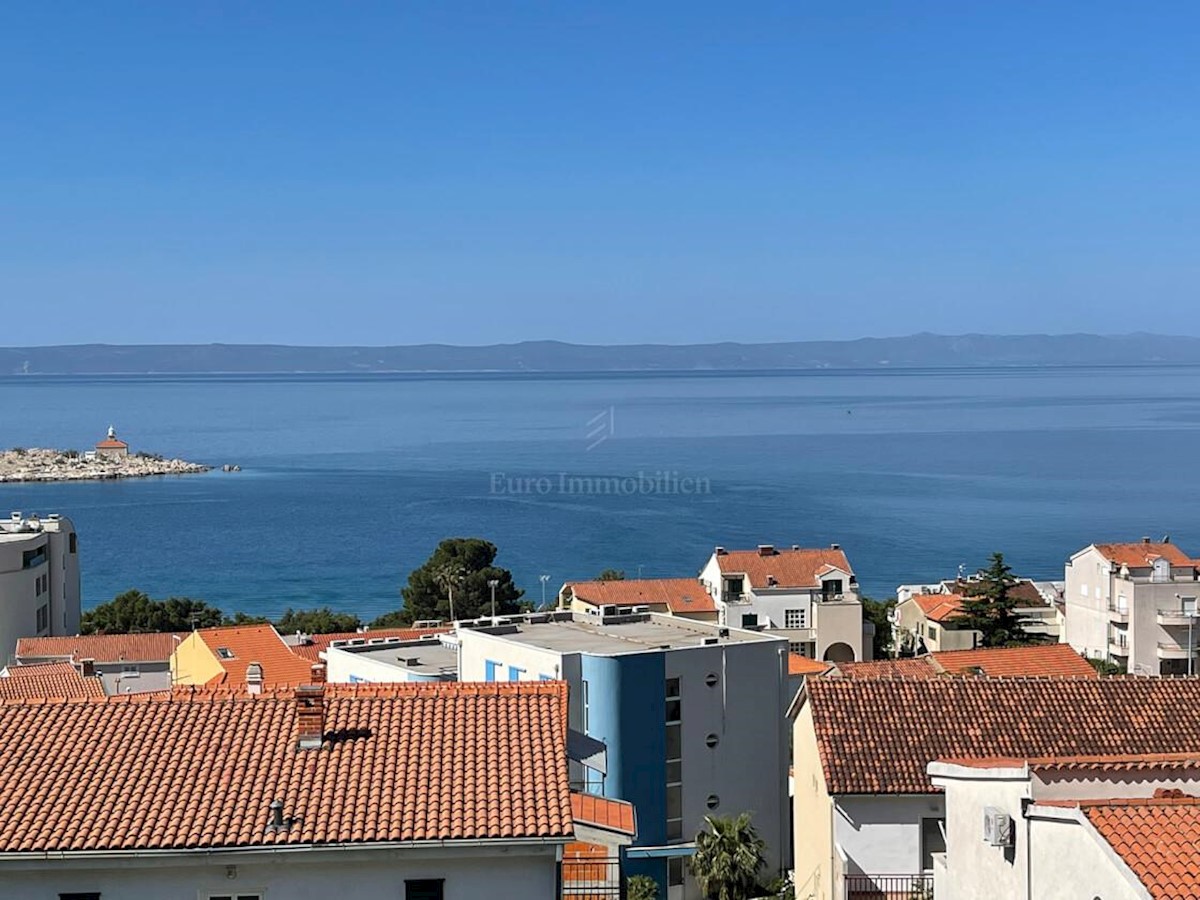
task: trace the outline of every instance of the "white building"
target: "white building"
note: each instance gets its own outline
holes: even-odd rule
[[[564,685],[327,685],[318,683],[254,695],[199,687],[178,698],[102,699],[79,703],[9,702],[0,705],[0,730],[23,747],[0,758],[0,784],[7,815],[22,826],[0,835],[0,897],[54,897],[72,900],[324,900],[338,896],[403,900],[449,900],[467,897],[557,897],[563,848],[578,837],[568,782]]]
[[[30,636],[68,635],[77,633],[80,625],[80,576],[76,533],[70,520],[56,514],[43,519],[14,512],[7,521],[0,521],[0,651],[6,661],[15,650],[18,638]]]
[[[1152,542],[1146,537],[1140,543],[1094,544],[1076,553],[1067,561],[1065,584],[1066,641],[1081,654],[1125,666],[1129,673],[1175,675],[1194,672],[1197,642],[1200,638],[1197,601],[1200,592],[1197,562],[1169,541]]]
[[[731,816],[748,811],[766,844],[768,865],[762,876],[769,879],[788,866],[787,731],[781,711],[788,686],[788,655],[785,642],[769,635],[652,613],[608,616],[560,612],[511,617],[497,627],[459,628],[463,681],[534,681],[563,678],[569,685],[573,785],[591,793],[631,802],[637,810],[638,839],[626,852],[628,874],[645,874],[658,880],[665,900],[700,897],[685,864],[707,815]]]
[[[946,809],[946,853],[935,864],[935,896],[963,900],[991,900],[998,897],[1098,897],[1107,900],[1200,897],[1200,754],[1148,756],[1117,756],[1020,760],[984,758],[965,761],[932,763],[928,770],[934,784],[944,789]]]
[[[816,659],[837,662],[855,661],[870,657],[871,640],[864,640],[864,624],[857,580],[843,550],[836,544],[827,549],[808,549],[794,545],[788,550],[764,544],[753,550],[730,551],[718,546],[699,576],[718,605],[720,623],[735,627],[760,629],[788,640],[791,651]]]
[[[334,640],[323,653],[331,683],[439,682],[456,680],[458,669],[458,637],[453,634],[430,634],[415,640],[407,640],[397,637],[372,637],[368,632],[356,637]]]

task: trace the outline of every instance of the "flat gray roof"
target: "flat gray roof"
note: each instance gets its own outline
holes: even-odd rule
[[[576,613],[570,618],[558,616],[550,622],[517,622],[511,625],[478,630],[518,643],[563,653],[577,652],[604,655],[683,649],[703,646],[704,639],[715,639],[718,644],[724,645],[774,641],[782,642],[781,637],[664,615],[646,614],[619,617],[615,620],[602,621],[599,617]]]
[[[332,646],[326,650],[339,650],[407,671],[428,675],[458,674],[458,653],[454,647],[449,647],[437,640],[426,640],[372,645]],[[406,661],[415,659],[416,663],[411,665]]]

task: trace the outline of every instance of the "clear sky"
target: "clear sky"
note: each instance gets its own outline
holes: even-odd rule
[[[0,20],[0,345],[93,342],[482,343],[551,338],[591,343],[840,338],[917,332],[1200,332],[1200,3],[1185,1],[792,0],[784,3],[550,2],[24,2],[4,3]]]

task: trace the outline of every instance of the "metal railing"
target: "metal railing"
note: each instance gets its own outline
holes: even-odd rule
[[[564,858],[561,865],[562,900],[619,900],[622,895],[622,869],[620,859],[590,856],[581,858]]]
[[[845,900],[932,900],[934,880],[932,873],[918,875],[845,875]]]

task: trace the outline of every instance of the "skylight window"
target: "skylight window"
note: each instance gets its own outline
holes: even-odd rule
[[[231,659],[235,658],[233,651],[226,647],[220,647],[217,651],[218,656],[222,659]]]

